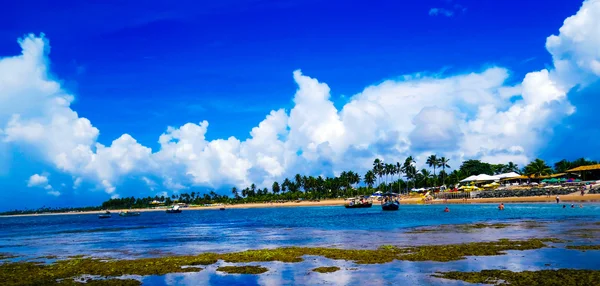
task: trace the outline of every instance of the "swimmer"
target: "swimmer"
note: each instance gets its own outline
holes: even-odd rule
[[[581,204],[580,203],[579,208],[583,208],[583,205]]]
[[[563,205],[563,208],[566,208],[566,205]]]
[[[573,204],[572,203],[571,208],[575,208],[575,205]]]
[[[447,206],[444,210],[444,212],[450,212],[449,208]]]
[[[504,210],[504,205],[502,202],[498,207],[499,210]]]

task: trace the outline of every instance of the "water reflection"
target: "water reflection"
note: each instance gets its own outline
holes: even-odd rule
[[[169,255],[186,255],[204,252],[225,252],[286,246],[322,246],[353,249],[362,248],[372,249],[385,244],[403,246],[460,243],[478,241],[493,241],[501,238],[518,239],[553,237],[572,240],[571,244],[600,244],[600,204],[589,204],[583,209],[561,209],[553,204],[510,204],[504,212],[499,212],[494,205],[451,205],[451,213],[442,213],[443,206],[403,206],[399,212],[382,213],[378,208],[349,210],[339,207],[230,210],[226,212],[210,211],[185,211],[180,215],[167,215],[161,212],[144,213],[139,217],[100,220],[94,215],[0,218],[0,252],[19,255],[19,259],[35,259],[42,256],[57,255],[61,258],[76,255],[121,258],[150,257]],[[351,262],[331,260],[319,257],[306,257],[302,263],[286,263],[274,262],[249,264],[267,267],[269,272],[259,275],[234,275],[216,272],[218,265],[231,265],[221,262],[196,273],[182,273],[138,278],[148,285],[287,285],[295,284],[346,285],[465,285],[465,283],[430,277],[436,271],[477,271],[487,269],[505,269],[514,271],[567,268],[600,269],[600,251],[581,251],[564,249],[564,245],[558,243],[557,248],[523,251],[509,251],[505,256],[469,257],[463,260],[444,263],[397,261],[381,265],[357,265]],[[478,222],[499,222],[511,224],[505,228],[464,229],[455,225]],[[321,266],[338,266],[342,270],[326,274],[315,273],[310,270]],[[424,226],[428,231],[422,232]]]

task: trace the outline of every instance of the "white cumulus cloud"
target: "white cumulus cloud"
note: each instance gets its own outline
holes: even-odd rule
[[[328,85],[297,70],[292,75],[297,87],[291,110],[272,110],[250,133],[250,138],[243,140],[234,137],[212,140],[205,139],[210,125],[205,121],[169,127],[158,138],[160,149],[152,150],[125,133],[107,146],[96,142],[100,131],[87,119],[79,116],[71,107],[74,96],[62,88],[59,81],[49,76],[49,42],[43,37],[29,35],[19,41],[23,54],[0,59],[0,151],[14,144],[73,178],[73,188],[80,190],[84,186],[92,186],[114,197],[127,194],[128,190],[121,187],[127,180],[136,180],[147,186],[151,195],[165,190],[178,191],[194,186],[220,187],[233,185],[244,186],[254,183],[261,187],[269,186],[272,182],[295,174],[328,175],[351,169],[361,172],[369,168],[375,156],[394,162],[403,160],[407,155],[415,155],[419,161],[432,153],[449,157],[454,167],[463,159],[475,158],[493,162],[513,162],[523,164],[534,157],[556,125],[575,111],[566,95],[571,89],[591,83],[600,76],[597,64],[600,59],[597,47],[600,42],[599,26],[600,0],[591,0],[583,3],[579,12],[565,21],[558,34],[548,37],[546,45],[554,60],[554,67],[530,72],[518,84],[508,84],[511,71],[502,67],[490,67],[476,72],[448,75],[418,73],[404,76],[367,87],[353,96],[338,110],[331,100],[331,89]]]
[[[28,187],[32,187],[41,188],[48,191],[47,193],[54,196],[59,196],[60,192],[57,191],[53,189],[53,188],[49,183],[48,175],[46,174],[34,174],[28,179],[27,184]]]

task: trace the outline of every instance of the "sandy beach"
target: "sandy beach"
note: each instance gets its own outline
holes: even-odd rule
[[[299,207],[322,206],[342,206],[346,202],[342,199],[334,199],[329,200],[298,202],[272,203],[253,203],[229,205],[219,206],[221,205],[207,206],[191,206],[183,209],[184,211],[207,210],[216,210],[222,207],[229,209],[260,208],[283,207]],[[429,204],[447,204],[445,203],[458,204],[485,203],[528,203],[536,202],[545,203],[555,203],[555,196],[548,197],[544,196],[537,196],[533,197],[518,197],[496,198],[469,199],[465,201],[461,199],[449,199],[446,201],[440,199],[427,202]],[[566,203],[575,202],[579,203],[586,202],[600,202],[600,194],[588,194],[584,196],[576,195],[567,195],[561,196],[561,203]],[[36,216],[43,215],[67,215],[90,214],[101,214],[105,211],[90,211],[88,212],[75,212],[53,213],[28,214],[18,215],[0,216],[1,217]],[[403,198],[400,204],[424,204],[421,198]],[[132,211],[142,212],[163,211],[167,208],[155,208],[135,209]],[[112,214],[117,214],[121,211],[127,211],[124,209],[111,210]],[[374,202],[376,207],[379,203]]]

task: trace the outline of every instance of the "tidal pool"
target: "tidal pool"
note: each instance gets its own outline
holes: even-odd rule
[[[163,212],[147,212],[138,217],[116,217],[101,220],[90,214],[0,218],[0,263],[6,264],[21,261],[38,261],[50,263],[78,255],[96,258],[129,259],[191,255],[208,252],[228,253],[253,249],[288,247],[319,247],[349,249],[376,249],[383,245],[402,247],[497,241],[502,238],[517,240],[537,238],[557,238],[565,241],[544,248],[520,251],[510,250],[500,256],[470,256],[458,261],[442,262],[398,260],[382,264],[360,264],[350,261],[329,259],[321,256],[305,256],[304,261],[295,263],[269,262],[227,263],[222,260],[204,267],[199,272],[173,273],[157,276],[123,276],[141,281],[145,285],[222,285],[236,283],[251,285],[317,284],[330,285],[386,285],[401,283],[405,285],[472,285],[462,281],[437,278],[431,275],[437,272],[464,271],[470,272],[491,269],[516,271],[554,269],[581,269],[600,270],[600,250],[596,250],[600,242],[600,204],[588,203],[583,208],[563,209],[561,205],[541,203],[537,204],[508,204],[505,211],[498,211],[495,204],[450,205],[451,213],[443,213],[444,205],[403,205],[398,212],[382,212],[378,206],[368,209],[346,209],[342,207],[309,207],[212,210],[185,211],[180,214],[167,214]],[[262,266],[268,270],[261,274],[230,274],[216,269],[223,266]],[[339,270],[329,273],[318,273],[311,270],[320,267],[339,267]]]

